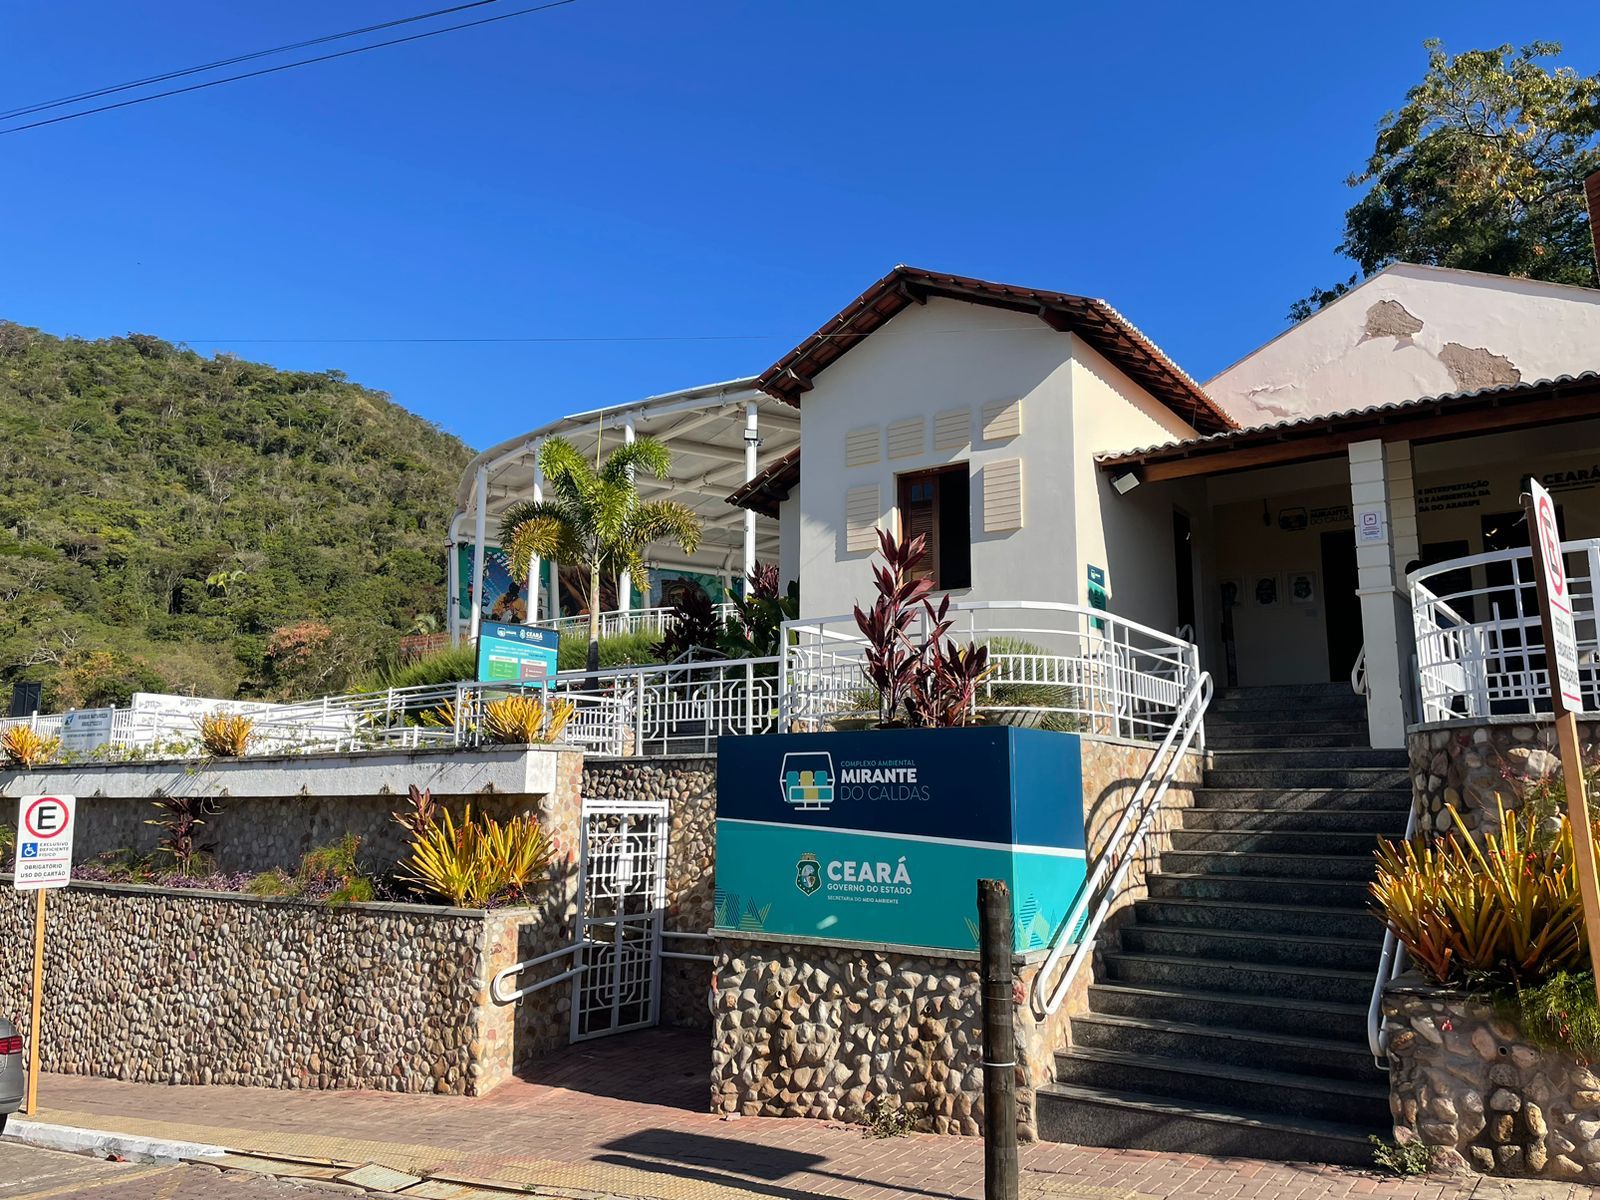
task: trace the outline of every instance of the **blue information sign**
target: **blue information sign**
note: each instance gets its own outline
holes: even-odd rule
[[[1073,903],[1085,877],[1081,751],[1077,735],[998,727],[941,730],[896,730],[721,738],[719,744],[715,922],[720,929],[969,951],[978,947],[976,880],[1003,879],[1012,887],[1017,951],[1046,947]]]
[[[482,622],[477,652],[477,678],[479,682],[517,686],[545,686],[554,681],[557,671],[559,635],[550,629],[498,622]]]

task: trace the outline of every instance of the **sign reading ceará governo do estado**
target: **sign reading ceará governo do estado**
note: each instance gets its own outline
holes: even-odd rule
[[[789,936],[967,951],[978,948],[976,880],[1004,879],[1012,889],[1017,951],[1046,947],[1076,897],[1085,875],[1081,750],[1077,735],[1000,727],[730,737],[719,739],[715,927],[777,937]]]

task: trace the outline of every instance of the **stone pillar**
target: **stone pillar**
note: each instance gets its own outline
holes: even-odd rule
[[[1404,748],[1409,696],[1412,689],[1413,636],[1409,600],[1404,590],[1404,564],[1417,556],[1419,544],[1410,442],[1369,441],[1353,443],[1348,448],[1357,551],[1358,587],[1364,630],[1369,736],[1372,747]]]

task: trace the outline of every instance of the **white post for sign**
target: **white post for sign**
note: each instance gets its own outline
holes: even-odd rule
[[[37,1083],[39,1074],[46,918],[45,898],[48,890],[66,886],[71,878],[76,798],[70,795],[32,795],[19,798],[14,876],[14,890],[36,892],[31,1014],[28,1030],[29,1064],[24,1113],[32,1117],[37,1112]]]
[[[1598,995],[1600,991],[1600,892],[1576,715],[1583,708],[1575,625],[1554,502],[1546,489],[1530,477],[1524,501],[1530,535],[1531,553],[1543,629],[1547,667],[1567,801],[1568,816],[1573,835],[1586,937]]]

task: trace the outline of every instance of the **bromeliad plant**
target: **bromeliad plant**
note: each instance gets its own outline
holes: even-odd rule
[[[9,766],[31,769],[49,762],[60,748],[60,738],[44,738],[27,725],[16,725],[7,728],[0,735],[0,752]]]
[[[877,694],[880,726],[947,727],[974,724],[977,688],[991,671],[988,648],[969,644],[965,649],[945,637],[953,623],[949,616],[950,598],[945,595],[936,607],[927,599],[934,588],[931,578],[915,578],[915,570],[926,555],[926,537],[920,534],[902,543],[889,531],[879,530],[880,558],[872,567],[877,595],[869,612],[854,607],[855,621],[867,643],[862,670]],[[920,619],[926,622],[922,637],[913,636]]]
[[[214,757],[225,758],[243,757],[247,752],[253,735],[255,721],[240,714],[220,712],[207,714],[200,718],[199,729],[200,740],[205,750]]]
[[[475,818],[469,804],[460,823],[444,808],[413,832],[408,859],[401,864],[401,879],[419,889],[459,907],[483,907],[527,901],[535,885],[544,880],[555,853],[539,824],[529,816],[518,816],[504,822],[481,816]],[[407,827],[416,818],[414,814],[395,814],[395,819]]]
[[[575,711],[575,703],[568,699],[551,699],[548,704],[537,696],[514,695],[485,705],[482,728],[486,740],[498,744],[548,743],[557,741]]]
[[[1564,818],[1553,837],[1541,832],[1541,817],[1534,810],[1508,812],[1501,806],[1498,827],[1483,831],[1480,845],[1451,808],[1457,831],[1436,843],[1417,838],[1402,844],[1380,839],[1376,880],[1370,885],[1375,906],[1428,979],[1440,985],[1477,981],[1520,987],[1531,986],[1559,972],[1580,970],[1588,964],[1572,832]]]

